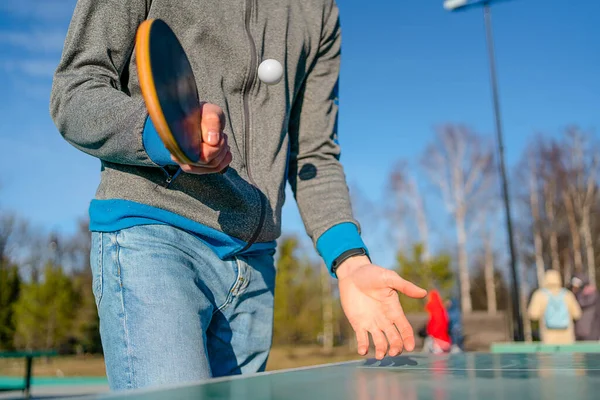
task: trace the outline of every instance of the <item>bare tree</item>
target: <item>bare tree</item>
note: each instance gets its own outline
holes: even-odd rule
[[[69,269],[73,272],[88,274],[91,276],[90,255],[91,249],[91,236],[89,230],[89,222],[86,218],[82,218],[77,221],[77,231],[66,240],[63,249],[65,259],[63,263],[69,263]]]
[[[543,253],[543,241],[541,227],[542,222],[540,216],[540,208],[537,183],[538,181],[538,170],[533,154],[529,157],[530,165],[529,170],[530,178],[529,180],[530,186],[529,190],[530,194],[530,204],[533,221],[533,230],[535,253],[536,268],[538,285],[541,285],[543,281],[545,271]]]
[[[531,266],[535,268],[537,284],[543,282],[545,271],[549,266],[560,271],[559,244],[558,239],[559,229],[563,228],[564,214],[563,209],[558,209],[557,205],[562,205],[558,183],[560,174],[562,151],[554,142],[541,135],[537,135],[531,142],[524,152],[520,162],[516,167],[516,176],[520,182],[517,186],[517,196],[520,200],[520,209],[522,214],[517,218],[516,222],[521,240],[517,242],[524,262],[523,267]],[[559,219],[555,215],[555,209],[560,212]]]
[[[573,268],[570,248],[565,249],[560,246],[568,245],[565,240],[572,237],[572,230],[576,228],[576,217],[569,201],[565,202],[565,192],[567,171],[565,164],[566,150],[564,145],[553,139],[543,139],[539,137],[533,147],[536,151],[535,156],[539,166],[539,183],[540,193],[544,200],[544,214],[540,223],[542,234],[550,250],[550,261],[552,269],[562,272],[567,279],[572,272]],[[577,265],[581,265],[581,253],[577,252],[574,256]],[[577,232],[572,240],[576,243],[580,242]],[[561,259],[565,260],[561,269]]]
[[[561,219],[564,215],[557,214],[561,211],[560,203],[562,203],[560,190],[559,179],[562,173],[563,165],[562,167],[563,148],[551,140],[548,144],[542,137],[538,137],[536,142],[531,151],[532,157],[537,164],[538,168],[536,174],[537,189],[543,198],[544,205],[543,210],[545,213],[540,220],[539,228],[542,232],[542,237],[547,238],[550,250],[550,261],[552,269],[560,271],[560,261],[558,237],[559,231],[562,227]]]
[[[484,271],[487,300],[487,310],[489,315],[495,315],[497,311],[496,288],[495,281],[494,254],[492,245],[493,241],[493,229],[486,229],[485,242],[485,256]]]
[[[560,262],[558,241],[557,224],[555,213],[555,211],[556,176],[550,176],[544,184],[545,209],[546,217],[550,238],[549,239],[551,260],[552,269],[560,271]]]
[[[581,174],[580,190],[574,192],[574,198],[576,206],[581,212],[581,228],[586,250],[586,258],[588,270],[588,275],[591,282],[596,282],[594,247],[592,235],[591,216],[592,208],[595,204],[598,197],[597,175],[600,162],[600,155],[595,151],[591,151],[591,156],[588,162],[586,162],[584,154],[582,139],[575,131],[574,133],[575,151],[573,152],[577,161],[577,169]]]
[[[423,249],[423,260],[427,262],[430,258],[429,245],[429,230],[426,212],[425,202],[415,179],[407,169],[406,163],[398,163],[392,172],[390,178],[390,188],[393,195],[392,197],[394,202],[392,212],[405,221],[408,216],[414,215],[419,235],[419,240]]]
[[[490,315],[496,314],[498,307],[496,292],[495,264],[494,245],[494,232],[498,225],[495,219],[499,214],[497,213],[499,205],[496,198],[491,198],[479,205],[473,213],[474,217],[471,227],[468,231],[468,235],[476,235],[481,238],[483,253],[483,274],[485,283],[486,301],[486,309]]]
[[[563,275],[563,279],[565,282],[569,281],[569,280],[573,274],[573,268],[572,259],[570,256],[570,250],[568,247],[564,247],[563,250],[564,268]]]
[[[473,211],[482,200],[491,193],[490,189],[494,175],[494,162],[492,148],[482,138],[464,126],[446,125],[438,129],[434,142],[427,148],[422,161],[423,165],[431,180],[438,188],[447,210],[453,217],[456,228],[458,255],[459,276],[461,289],[461,308],[464,313],[469,313],[472,309],[470,294],[469,267],[467,252],[467,226],[469,213]]]
[[[586,256],[588,271],[589,282],[596,283],[596,269],[594,249],[594,244],[592,236],[591,218],[590,217],[593,202],[592,198],[596,195],[591,196],[592,185],[588,185],[590,198],[585,200],[582,209],[582,231],[584,239],[586,251]]]
[[[567,128],[561,137],[538,136],[531,144],[518,168],[521,179],[521,204],[527,206],[522,217],[520,251],[525,252],[526,261],[531,265],[535,264],[538,278],[540,282],[543,267],[549,267],[560,272],[567,282],[575,272],[587,272],[591,281],[595,281],[597,276],[595,260],[600,252],[600,232],[595,215],[600,211],[600,188],[598,180],[600,173],[600,153],[595,144],[593,135],[583,132],[577,128]]]
[[[36,283],[43,267],[50,253],[48,245],[48,238],[38,229],[33,228],[27,220],[22,219],[15,214],[7,211],[0,212],[0,259],[4,260],[8,259],[13,262],[19,265],[19,269],[29,269],[31,278]]]
[[[574,264],[575,272],[583,272],[583,261],[581,249],[581,239],[579,227],[577,221],[577,217],[573,202],[568,189],[565,189],[562,191],[562,195],[567,215],[567,217],[571,233],[571,237],[573,245],[572,251],[573,251]]]
[[[378,205],[361,186],[352,182],[349,186],[349,190],[351,197],[352,208],[355,216],[360,223],[361,235],[369,245],[373,252],[383,251],[391,245],[395,246],[397,242],[390,233],[389,231],[384,230],[386,219],[386,210]]]
[[[20,267],[29,270],[29,274],[32,282],[38,283],[42,277],[44,267],[50,259],[52,252],[51,242],[46,234],[40,229],[31,225],[28,221],[24,221],[19,230],[18,236],[20,244],[19,248]]]
[[[594,247],[592,231],[591,211],[596,202],[598,194],[597,174],[600,161],[600,157],[596,151],[589,151],[589,157],[586,153],[586,135],[582,134],[577,128],[569,128],[566,132],[567,142],[565,147],[569,156],[563,161],[566,165],[564,169],[564,186],[562,194],[566,209],[573,242],[573,251],[576,271],[583,272],[583,262],[581,237],[582,235],[586,252],[587,270],[590,281],[596,282]]]

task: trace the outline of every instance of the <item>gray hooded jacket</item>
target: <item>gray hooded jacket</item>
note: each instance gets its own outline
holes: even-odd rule
[[[338,9],[334,0],[202,0],[198,1],[138,0],[117,1],[79,0],[67,35],[61,60],[55,73],[50,104],[51,114],[59,131],[68,142],[82,151],[101,160],[101,179],[96,195],[96,200],[121,199],[166,210],[249,243],[274,241],[279,235],[286,180],[290,183],[307,232],[314,242],[331,227],[347,221],[359,227],[353,216],[337,140],[337,95],[341,39]],[[134,41],[138,25],[147,18],[160,18],[169,24],[180,40],[192,64],[201,100],[219,105],[224,109],[233,160],[226,174],[196,175],[181,173],[173,181],[170,170],[152,161],[144,148],[142,133],[148,115],[140,92],[135,64]],[[278,85],[268,86],[257,79],[257,68],[261,61],[269,58],[278,60],[284,66],[284,77]]]

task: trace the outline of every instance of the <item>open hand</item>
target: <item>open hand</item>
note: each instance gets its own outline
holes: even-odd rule
[[[228,166],[232,159],[227,136],[223,131],[225,119],[223,111],[219,106],[208,103],[203,103],[201,111],[201,121],[200,125],[202,138],[199,162],[192,164],[187,164],[173,156],[170,157],[180,165],[181,169],[186,173],[199,174],[205,174],[221,172]]]
[[[338,268],[336,273],[339,280],[339,289],[342,307],[347,318],[356,333],[359,355],[366,355],[369,347],[369,340],[368,333],[371,334],[375,347],[377,359],[382,359],[387,351],[389,342],[389,356],[395,356],[401,353],[403,349],[410,351],[414,350],[415,345],[414,332],[404,313],[398,298],[398,292],[413,298],[422,298],[426,296],[427,291],[405,280],[393,271],[371,264],[367,256],[357,256],[344,261]]]

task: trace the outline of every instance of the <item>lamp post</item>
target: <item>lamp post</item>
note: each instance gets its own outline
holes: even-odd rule
[[[503,138],[499,102],[494,49],[491,22],[491,12],[490,3],[502,1],[500,0],[445,0],[444,7],[450,11],[457,11],[479,6],[483,7],[484,18],[489,61],[493,105],[498,149],[499,165],[505,211],[507,233],[510,255],[510,261],[512,280],[512,294],[513,320],[516,331],[514,334],[514,341],[524,341],[524,331],[519,292],[519,280],[518,280],[516,255],[511,217],[510,199],[505,168]]]

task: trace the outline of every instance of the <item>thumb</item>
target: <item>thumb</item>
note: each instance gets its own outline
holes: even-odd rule
[[[221,138],[221,132],[223,128],[222,123],[224,117],[222,109],[218,106],[213,104],[205,103],[202,107],[201,127],[202,135],[202,141],[215,147],[219,142]]]
[[[392,271],[389,271],[389,274],[387,274],[386,278],[388,286],[405,295],[414,298],[424,298],[428,292],[426,290],[402,278],[396,273]]]

